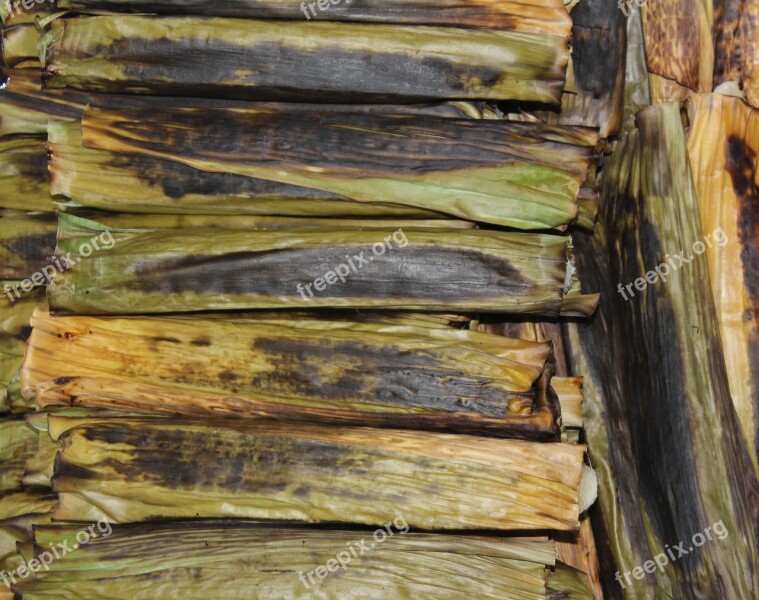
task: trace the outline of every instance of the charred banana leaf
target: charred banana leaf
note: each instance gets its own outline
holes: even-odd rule
[[[311,101],[316,97],[328,102],[357,101],[417,101],[447,99],[505,100],[512,99],[554,103],[559,102],[568,58],[567,36],[540,33],[458,28],[336,22],[293,22],[219,18],[122,15],[99,16],[55,19],[49,25],[41,44],[46,85],[104,92],[217,97],[250,100]]]
[[[50,571],[39,571],[35,577],[14,587],[26,598],[108,598],[112,600],[154,599],[157,589],[171,590],[171,597],[191,597],[217,599],[262,597],[307,600],[316,592],[330,598],[383,600],[390,597],[401,600],[431,597],[454,600],[469,595],[485,599],[546,600],[545,578],[554,561],[553,543],[548,540],[418,533],[410,530],[402,515],[388,515],[388,533],[381,543],[373,541],[371,531],[352,529],[317,530],[312,528],[224,522],[186,522],[111,526],[102,521],[89,543],[50,564]],[[44,526],[35,528],[35,553],[39,554],[56,544],[72,545],[81,526]],[[337,554],[345,566],[326,577],[315,577],[314,570],[325,563],[332,566]],[[356,543],[355,557],[347,549]],[[366,550],[360,555],[361,539]]]
[[[542,440],[557,440],[559,410],[555,392],[549,388],[553,369],[550,346],[471,331],[416,324],[285,319],[207,320],[199,318],[130,318],[52,317],[39,310],[33,319],[33,333],[27,349],[21,383],[28,398],[36,397],[40,408],[58,404],[121,409],[152,414],[231,415],[320,422],[326,420],[343,423],[389,427],[464,432]]]
[[[142,213],[208,213],[216,215],[277,215],[299,217],[306,215],[323,216],[393,216],[400,217],[417,216],[440,217],[435,213],[410,206],[380,202],[367,203],[357,202],[338,194],[306,186],[295,185],[230,173],[213,172],[197,169],[179,162],[144,156],[130,155],[87,148],[81,145],[81,121],[51,123],[49,127],[48,150],[50,158],[50,195],[68,210],[78,207],[115,211]]]
[[[627,135],[619,154],[606,171],[604,188],[612,286],[620,282],[612,293],[615,321],[620,327],[615,347],[622,370],[621,387],[625,402],[625,420],[630,430],[634,469],[641,484],[639,492],[645,513],[632,517],[645,522],[651,557],[676,540],[695,540],[695,534],[719,523],[731,538],[726,542],[711,541],[654,575],[670,591],[668,597],[709,597],[748,598],[756,596],[759,567],[756,532],[759,486],[731,399],[711,285],[696,187],[692,178],[679,105],[673,103],[648,108],[637,114],[639,131]],[[658,268],[664,276],[658,280],[645,272]],[[634,290],[623,292],[625,282],[637,282]],[[682,251],[680,264],[670,256]],[[670,266],[668,274],[661,265]]]
[[[54,272],[47,296],[52,312],[87,314],[124,314],[294,308],[377,308],[381,309],[504,312],[550,316],[592,314],[597,296],[582,294],[572,262],[569,238],[545,234],[510,233],[484,230],[392,229],[293,229],[277,231],[198,230],[160,230],[132,233],[104,231],[88,240],[66,239],[58,243],[57,254],[66,256],[69,268]]]
[[[0,471],[0,492],[20,489],[22,481],[26,460],[37,452],[37,433],[21,419],[5,419],[0,421],[0,456],[2,467]]]
[[[361,428],[327,428],[317,425],[249,423],[234,421],[178,419],[78,419],[50,416],[50,435],[65,445],[56,462],[52,486],[61,499],[54,518],[90,521],[107,518],[114,523],[136,522],[158,518],[238,518],[350,523],[383,526],[391,515],[402,514],[410,527],[430,530],[463,529],[525,530],[546,529],[570,530],[578,527],[584,447],[573,444],[549,444],[437,433]]]
[[[54,206],[51,199],[44,137],[17,137],[10,140],[0,140],[0,209],[7,209],[31,211],[54,212]]]
[[[759,168],[759,112],[738,99],[715,94],[692,95],[687,105],[690,122],[688,149],[698,196],[703,236],[709,236],[711,250],[706,254],[732,398],[755,466],[759,452],[759,185],[755,176]]]
[[[251,19],[279,19],[345,21],[423,25],[437,25],[528,32],[567,37],[572,26],[563,3],[558,0],[536,0],[527,4],[516,0],[481,0],[475,3],[467,3],[456,0],[365,0],[359,4],[347,3],[331,4],[328,11],[317,10],[286,0],[196,0],[190,3],[177,0],[162,1],[150,0],[62,0],[57,3],[60,9],[89,9],[107,11],[246,18]]]
[[[332,193],[360,202],[388,202],[451,215],[461,218],[524,229],[563,228],[578,218],[577,196],[587,175],[597,134],[586,128],[556,127],[527,123],[450,119],[427,116],[389,115],[344,112],[310,113],[267,108],[240,110],[170,110],[114,112],[86,109],[82,126],[82,143],[87,147],[167,160],[214,173],[240,175]]]
[[[15,300],[21,297],[21,293],[31,292],[34,286],[43,284],[45,280],[38,276],[36,281],[30,280],[46,263],[48,257],[54,253],[57,226],[54,214],[42,213],[38,214],[31,213],[0,217],[0,280],[28,280],[24,287],[11,292]]]

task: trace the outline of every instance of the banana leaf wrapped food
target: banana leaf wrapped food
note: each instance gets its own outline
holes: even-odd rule
[[[55,252],[65,258],[67,269],[53,269],[47,298],[53,313],[102,314],[175,313],[215,310],[349,308],[415,310],[504,312],[547,316],[592,314],[597,296],[583,293],[572,260],[571,238],[546,234],[527,234],[487,230],[441,229],[296,229],[260,231],[205,229],[114,231],[101,227],[100,233],[89,238],[73,237],[61,240]]]
[[[287,598],[293,600],[307,600],[316,594],[348,600],[434,598],[455,600],[471,593],[482,599],[545,600],[547,576],[556,563],[553,542],[545,538],[513,538],[498,536],[433,534],[411,531],[402,514],[393,513],[387,517],[384,536],[368,530],[340,528],[320,529],[255,523],[214,521],[113,525],[102,519],[87,543],[51,562],[47,571],[40,569],[33,577],[18,583],[13,589],[30,599],[108,598],[112,600],[153,599],[159,589],[165,598],[194,597],[208,599]],[[72,547],[83,526],[79,525],[36,526],[32,554],[38,556],[53,547]]]
[[[559,430],[560,398],[577,396],[577,386],[559,381],[560,396],[553,388],[552,346],[426,323],[417,319],[350,321],[278,317],[210,319],[202,317],[149,318],[55,317],[37,310],[22,372],[23,393],[41,408],[68,405],[119,409],[149,414],[264,417],[293,421],[309,421],[462,432],[540,440],[557,440]]]
[[[471,220],[523,229],[564,229],[579,218],[578,197],[588,174],[598,133],[588,128],[550,126],[531,123],[450,118],[421,114],[385,114],[351,110],[309,111],[269,106],[243,109],[156,109],[149,112],[85,109],[79,140],[75,126],[51,133],[54,155],[59,142],[62,164],[52,167],[52,193],[101,208],[109,208],[95,197],[101,187],[112,197],[116,190],[103,179],[116,175],[135,188],[126,195],[144,204],[158,202],[163,206],[199,202],[197,188],[207,185],[229,195],[268,200],[295,195],[294,199],[335,200],[398,205],[418,211],[431,211]],[[139,200],[139,191],[146,186],[153,201]],[[112,154],[132,155],[131,161]],[[104,165],[106,178],[98,174]],[[96,153],[86,149],[108,150]]]
[[[579,526],[579,515],[594,499],[581,493],[585,447],[575,444],[552,444],[428,432],[234,420],[155,418],[77,418],[50,416],[49,434],[63,444],[54,468],[53,487],[61,499],[54,518],[93,521],[107,517],[111,523],[137,522],[159,518],[232,518],[350,523],[381,526],[390,514],[402,513],[411,527],[429,530],[462,529],[533,530],[548,529],[573,530]]]
[[[542,32],[371,23],[287,21],[201,17],[130,15],[116,14],[51,19],[41,43],[40,56],[44,58],[44,77],[47,87],[68,87],[99,92],[215,97],[250,100],[311,101],[316,97],[325,102],[368,101],[401,102],[449,99],[505,100],[509,98],[557,104],[563,87],[568,54],[568,15],[558,27],[565,35],[554,35],[547,26]]]

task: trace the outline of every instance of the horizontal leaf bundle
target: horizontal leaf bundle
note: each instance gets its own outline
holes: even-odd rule
[[[33,430],[21,419],[2,419],[0,423],[0,458],[2,466],[0,473],[0,492],[20,489],[26,460],[37,452],[37,433]]]
[[[556,103],[560,98],[568,56],[567,37],[553,34],[476,29],[337,22],[295,22],[221,18],[124,15],[105,15],[53,19],[43,37],[44,75],[47,87],[68,87],[103,92],[215,97],[250,100],[311,101],[316,97],[328,102],[359,101],[417,101],[449,99],[523,100]]]
[[[53,317],[39,310],[32,319],[33,329],[22,374],[23,392],[41,407],[66,404],[119,409],[152,414],[217,415],[320,421],[389,427],[465,432],[543,440],[557,440],[559,410],[556,393],[549,388],[553,371],[550,345],[527,342],[478,332],[439,327],[418,320],[357,322],[265,317],[241,319]],[[560,396],[571,397],[576,388],[560,384]]]
[[[50,123],[48,147],[50,158],[50,195],[67,209],[79,207],[123,212],[234,215],[277,215],[299,217],[306,215],[339,217],[354,216],[439,217],[436,213],[411,206],[382,202],[364,203],[354,201],[339,194],[299,185],[295,185],[229,173],[211,172],[194,168],[175,161],[105,151],[84,147],[81,143],[81,122]]]
[[[443,118],[424,115],[389,115],[354,112],[304,112],[273,108],[204,110],[188,109],[141,111],[107,111],[86,109],[82,125],[82,143],[89,148],[162,159],[217,174],[238,175],[326,192],[359,202],[392,203],[477,221],[525,229],[563,228],[578,218],[577,197],[586,178],[597,137],[593,130],[501,121]],[[161,182],[172,167],[163,165],[156,180]],[[69,131],[70,152],[76,152],[76,140]]]
[[[178,419],[78,419],[50,416],[50,435],[65,445],[56,462],[52,486],[61,499],[54,518],[91,521],[106,517],[113,523],[135,522],[158,518],[239,518],[351,523],[382,526],[390,515],[402,514],[411,528],[427,529],[570,530],[578,527],[580,482],[585,448],[574,444],[548,444],[426,432],[233,421]]]
[[[485,599],[546,600],[545,577],[555,561],[554,543],[548,540],[418,533],[405,528],[395,529],[394,523],[404,524],[403,517],[394,514],[389,517],[390,531],[382,542],[374,542],[371,531],[285,527],[234,522],[186,522],[113,526],[77,550],[50,564],[50,569],[15,587],[26,598],[102,598],[131,600],[155,598],[156,589],[165,590],[164,598],[192,597],[210,599],[284,598],[305,600],[317,594],[330,598],[365,599],[459,598],[470,593]],[[81,526],[44,526],[35,528],[35,553],[43,552],[52,544],[73,543]],[[316,578],[315,568],[330,564],[329,576]],[[334,568],[335,556],[345,550],[349,555],[339,554],[346,568]],[[346,549],[356,543],[355,557]]]
[[[569,35],[571,23],[563,4],[558,0],[536,0],[527,4],[516,0],[481,0],[475,3],[467,3],[456,0],[366,0],[360,3],[332,3],[327,11],[304,8],[288,0],[195,0],[191,2],[176,0],[58,0],[58,7],[62,9],[86,9],[107,11],[265,19],[317,20],[452,26],[539,33],[564,37]]]
[[[97,250],[77,237],[60,241],[56,252],[77,264],[53,275],[53,283],[48,289],[48,299],[52,312],[87,314],[123,314],[295,308],[348,308],[501,312],[553,316],[561,314],[590,315],[595,307],[596,296],[581,294],[571,259],[570,238],[544,234],[511,233],[483,230],[401,229],[305,229],[258,231],[208,229],[102,233],[106,237]]]

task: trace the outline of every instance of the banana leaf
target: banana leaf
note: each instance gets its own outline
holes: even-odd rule
[[[332,3],[327,10],[313,10],[288,0],[195,0],[191,2],[175,0],[59,0],[58,7],[62,9],[86,9],[103,11],[207,16],[260,19],[324,20],[423,25],[439,25],[539,33],[564,37],[569,37],[571,23],[563,3],[557,0],[536,0],[527,4],[516,0],[482,0],[475,3],[465,3],[455,0],[366,0],[360,3]]]
[[[28,69],[0,68],[0,138],[21,135],[36,135],[47,136],[48,122],[79,121],[86,106],[91,105],[98,108],[115,110],[140,109],[152,110],[158,108],[180,107],[189,108],[225,108],[258,106],[251,103],[229,100],[109,94],[96,94],[70,89],[43,89],[39,73]],[[427,104],[401,105],[351,105],[351,110],[393,114],[426,114],[452,118],[485,118],[486,108],[483,103],[458,101]],[[288,110],[312,111],[315,106],[306,104],[287,104]],[[345,106],[319,104],[319,110],[343,111]]]
[[[28,543],[34,541],[32,528],[37,525],[44,524],[49,524],[52,513],[58,501],[57,496],[49,491],[17,491],[0,495],[0,570],[7,572],[14,570],[24,562],[16,548],[18,543]],[[6,586],[0,586],[1,591]]]
[[[592,130],[502,121],[449,119],[423,115],[389,115],[345,112],[307,113],[270,108],[238,110],[171,110],[110,112],[86,108],[82,126],[82,143],[87,147],[161,159],[220,174],[240,175],[332,193],[360,202],[388,202],[452,215],[460,218],[525,229],[564,228],[578,217],[577,197],[587,174],[597,136]]]
[[[21,419],[5,419],[0,421],[0,461],[2,465],[0,472],[0,492],[3,492],[20,489],[26,460],[37,451],[37,433],[33,430]]]
[[[55,210],[51,198],[44,137],[17,137],[10,140],[0,140],[0,193],[0,209],[8,209],[32,211],[51,212]]]
[[[131,233],[104,231],[85,242],[78,238],[64,239],[57,245],[56,254],[66,256],[70,268],[54,272],[47,299],[53,312],[85,314],[126,314],[286,308],[347,308],[503,312],[549,316],[592,314],[597,297],[581,294],[572,259],[570,238],[544,234],[529,234],[482,230],[408,229],[323,229],[293,229],[277,231],[247,231],[211,229],[150,231]]]
[[[567,322],[563,324],[567,346],[570,372],[583,374],[583,417],[584,439],[588,446],[589,459],[597,474],[599,486],[598,502],[591,514],[593,531],[599,548],[598,557],[602,579],[607,598],[655,598],[662,600],[666,597],[654,578],[628,578],[623,589],[615,578],[615,573],[629,572],[646,561],[651,554],[647,542],[645,521],[638,516],[646,512],[641,500],[639,475],[628,466],[634,463],[631,428],[627,419],[618,353],[619,328],[613,313],[614,296],[618,296],[609,279],[608,241],[605,224],[601,219],[592,235],[580,231],[573,236],[578,266],[601,294],[598,308],[592,319],[582,322]],[[605,168],[617,171],[620,161],[632,160],[626,154],[633,144],[628,141],[623,150],[617,150]]]
[[[394,598],[403,599],[431,598],[456,599],[469,595],[485,599],[546,600],[545,577],[554,560],[552,542],[544,539],[516,539],[508,537],[431,534],[393,528],[404,523],[403,516],[392,514],[388,523],[391,534],[381,543],[373,541],[371,531],[351,529],[324,529],[231,522],[184,522],[100,527],[97,538],[51,563],[49,571],[39,571],[35,577],[14,587],[26,598],[83,598],[118,600],[153,599],[159,589],[163,598],[248,599],[252,597],[299,599],[322,597],[353,600]],[[37,526],[35,551],[40,554],[54,544],[71,545],[82,526]],[[324,578],[315,577],[315,568],[328,563],[332,571]],[[346,568],[332,566],[337,554]],[[346,550],[356,543],[355,557]]]
[[[0,29],[0,34],[2,54],[2,58],[5,65],[18,69],[33,69],[39,71],[41,67],[38,46],[41,40],[41,35],[34,23],[17,25]]]
[[[559,412],[556,393],[549,388],[553,371],[550,346],[470,331],[414,324],[284,319],[231,319],[227,320],[132,318],[53,317],[39,310],[32,319],[33,330],[22,371],[22,385],[26,398],[36,398],[40,409],[61,404],[120,409],[151,414],[223,415],[320,422],[326,419],[339,423],[463,432],[541,440],[557,440]]]
[[[48,87],[66,87],[101,92],[198,96],[253,100],[348,102],[352,101],[425,101],[445,99],[518,100],[559,103],[568,56],[568,38],[564,35],[479,29],[337,22],[295,22],[221,18],[125,15],[103,15],[55,19],[48,23],[39,51],[44,58],[43,77]],[[566,32],[566,19],[559,29]]]
[[[26,339],[31,332],[30,319],[35,308],[39,306],[46,307],[45,292],[45,287],[35,287],[31,292],[22,294],[18,299],[13,292],[13,287],[19,285],[20,281],[0,281],[0,289],[10,290],[10,297],[7,291],[0,297],[0,337],[8,336],[22,339]]]
[[[29,279],[47,263],[47,258],[53,254],[55,246],[56,232],[56,223],[54,215],[47,213],[29,213],[28,215],[4,216],[0,219],[0,280],[20,280]],[[32,291],[30,282],[29,288],[12,292],[14,299],[20,298],[21,294]],[[32,285],[41,285],[38,281]]]
[[[623,468],[635,470],[640,484],[638,492],[644,511],[629,518],[645,523],[649,556],[655,556],[667,544],[691,540],[708,526],[720,523],[730,535],[730,542],[711,541],[653,574],[663,591],[658,597],[705,597],[748,598],[756,596],[759,579],[759,562],[756,527],[759,516],[759,486],[731,399],[706,255],[698,252],[696,244],[704,241],[697,192],[693,182],[679,105],[672,103],[647,108],[637,114],[638,135],[627,134],[619,160],[607,168],[603,190],[609,250],[610,282],[621,282],[611,292],[615,322],[620,326],[614,347],[618,363],[622,366],[621,386],[625,412],[621,427],[629,427],[633,461]],[[633,296],[622,297],[624,282],[639,281]],[[666,263],[679,268],[661,269],[663,280],[644,273]],[[683,260],[675,261],[671,255],[682,251]]]
[[[686,106],[689,116],[688,151],[698,197],[703,236],[715,236],[706,255],[732,399],[751,455],[758,474],[757,457],[759,453],[759,184],[756,177],[759,165],[759,112],[738,99],[715,94],[692,95]]]
[[[0,414],[11,412],[19,412],[20,407],[18,406],[12,390],[14,377],[16,377],[23,361],[24,351],[24,341],[18,337],[14,337],[6,335],[0,335]]]
[[[313,216],[390,216],[401,217],[416,216],[441,217],[435,213],[411,206],[378,202],[370,204],[353,201],[342,195],[305,186],[295,185],[229,173],[217,173],[200,170],[174,161],[104,151],[84,147],[81,143],[81,122],[50,123],[48,144],[50,177],[50,195],[67,210],[83,207],[95,209],[136,213],[202,213],[218,215],[278,215],[294,217]]]
[[[119,230],[145,231],[149,230],[213,228],[245,230],[280,230],[296,228],[331,229],[335,228],[358,229],[384,229],[391,226],[403,229],[426,228],[457,229],[475,229],[477,225],[472,222],[452,219],[409,219],[389,218],[379,219],[308,217],[260,216],[253,215],[197,214],[110,213],[93,209],[67,208],[59,223],[58,240],[65,239],[69,236],[82,237],[100,233],[104,227],[112,231]],[[85,223],[91,220],[98,224],[91,232]],[[78,224],[70,229],[68,224],[74,221]]]
[[[316,425],[249,423],[240,420],[188,419],[80,419],[50,416],[50,435],[64,445],[54,467],[53,488],[61,499],[54,518],[94,522],[105,517],[113,524],[160,518],[237,518],[349,523],[382,526],[391,515],[401,514],[413,530],[482,529],[511,530],[573,529],[578,526],[580,494],[584,447],[572,444],[549,444],[427,432],[331,427]]]

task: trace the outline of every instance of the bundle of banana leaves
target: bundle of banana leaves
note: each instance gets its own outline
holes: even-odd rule
[[[108,14],[50,19],[41,44],[45,80],[48,87],[66,87],[103,92],[203,96],[251,100],[356,101],[420,101],[442,99],[519,100],[556,103],[560,100],[568,57],[568,15],[558,22],[540,23],[538,32],[527,31],[377,23],[288,21],[197,17]],[[488,10],[483,10],[480,18],[487,18]]]
[[[703,236],[717,236],[707,255],[712,292],[716,308],[731,394],[755,467],[759,453],[759,187],[756,182],[756,174],[759,169],[759,112],[737,99],[714,94],[702,94],[690,97],[686,105],[689,118],[688,151],[698,198]]]
[[[123,232],[104,230],[88,239],[73,237],[59,241],[56,252],[66,259],[67,268],[53,271],[47,297],[52,311],[83,314],[127,314],[282,308],[370,308],[416,310],[504,312],[547,316],[592,314],[598,297],[583,293],[572,262],[571,239],[555,235],[514,233],[487,230],[441,229],[298,229],[253,231],[208,229]]]
[[[716,91],[741,96],[755,107],[759,107],[759,8],[755,2],[739,0],[723,0],[713,3],[704,3],[697,0],[648,0],[642,12],[646,57],[654,103],[682,100],[692,93]],[[624,4],[629,11],[635,0],[627,0]]]
[[[416,598],[438,598],[454,600],[469,595],[485,599],[546,600],[547,578],[555,586],[553,571],[563,570],[556,562],[553,542],[546,539],[514,539],[492,536],[429,534],[411,530],[403,514],[388,514],[382,535],[359,529],[322,529],[254,523],[210,521],[201,523],[184,521],[143,525],[112,525],[106,520],[99,521],[89,542],[48,563],[49,567],[12,587],[27,599],[68,598],[150,599],[161,589],[163,598],[191,597],[213,599],[249,599],[253,589],[256,597],[302,599],[320,597],[353,599]],[[36,526],[32,554],[46,559],[51,547],[73,547],[81,526]]]
[[[39,74],[32,70],[0,68],[0,138],[22,135],[47,135],[48,123],[81,120],[83,111],[88,104],[101,109],[124,110],[168,108],[172,107],[193,108],[246,108],[257,107],[266,108],[267,104],[256,104],[238,101],[200,98],[106,94],[91,93],[72,89],[42,89]],[[423,114],[453,118],[490,118],[491,110],[485,102],[450,101],[424,104],[398,105],[372,104],[350,105],[351,110],[383,114]],[[316,104],[276,104],[268,106],[308,112],[315,110]],[[318,104],[319,111],[345,111],[345,105]]]
[[[185,181],[172,190],[170,181],[187,177],[189,171],[173,171],[172,162],[217,174],[237,175],[324,192],[358,202],[395,204],[493,224],[525,229],[563,228],[578,219],[578,195],[588,173],[597,135],[592,129],[500,121],[444,118],[426,115],[401,115],[346,111],[301,111],[269,107],[248,109],[123,111],[85,110],[81,131],[81,144],[87,147],[167,161],[127,164],[101,154],[99,159],[79,150],[75,129],[63,133],[65,168],[53,173],[54,193],[67,195],[84,204],[83,193],[100,183],[88,183],[104,160],[123,168],[128,182],[147,178],[163,187],[162,197],[182,197],[195,189]],[[239,188],[246,180],[232,179],[225,183],[248,196],[277,194],[278,188]],[[134,173],[146,163],[149,175]],[[199,180],[210,184],[207,174]]]
[[[206,419],[49,417],[49,434],[64,446],[55,463],[53,486],[60,499],[54,518],[90,521],[107,518],[115,524],[159,518],[238,518],[351,523],[382,526],[389,515],[401,513],[413,529],[572,530],[578,526],[579,513],[594,499],[580,493],[585,447],[575,444],[550,444],[428,432]]]
[[[609,259],[610,294],[615,326],[615,352],[621,367],[622,413],[614,426],[615,445],[621,428],[630,442],[633,458],[615,471],[619,486],[636,488],[636,505],[629,517],[645,524],[644,556],[656,556],[666,544],[695,542],[697,535],[718,523],[730,537],[729,543],[706,543],[682,560],[670,561],[653,575],[658,586],[667,586],[673,596],[745,598],[756,597],[759,568],[756,534],[759,485],[731,398],[707,261],[708,247],[720,245],[718,231],[706,238],[699,214],[699,201],[691,170],[679,105],[671,102],[646,109],[637,114],[638,129],[626,135],[604,172],[604,218],[607,235]],[[619,549],[630,543],[624,533],[611,530],[614,545]]]
[[[50,524],[52,513],[57,503],[57,496],[50,491],[27,490],[23,491],[6,492],[0,495],[0,573],[5,575],[25,562],[17,552],[17,544],[34,542],[32,527],[43,524]],[[0,586],[1,590],[6,586]]]
[[[423,325],[414,319],[375,321],[306,320],[295,316],[214,319],[200,318],[131,318],[53,317],[39,310],[32,319],[33,330],[21,376],[24,393],[42,408],[62,404],[119,409],[158,414],[262,416],[288,420],[329,421],[367,425],[475,433],[540,440],[556,440],[559,430],[560,400],[567,399],[567,419],[572,423],[572,399],[582,398],[578,381],[552,379],[553,370],[551,346],[449,327]]]
[[[468,4],[452,0],[438,0],[434,2],[427,0],[366,0],[358,5],[334,3],[326,11],[320,6],[314,9],[315,3],[305,3],[307,7],[285,0],[194,0],[188,3],[177,0],[160,1],[152,0],[59,0],[57,6],[61,9],[86,9],[102,11],[147,13],[265,19],[323,20],[426,25],[440,25],[478,29],[490,29],[537,33],[568,37],[571,24],[563,3],[557,0],[537,0],[528,4],[515,0],[481,0],[476,3]]]

